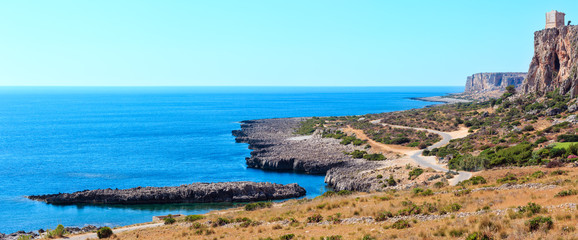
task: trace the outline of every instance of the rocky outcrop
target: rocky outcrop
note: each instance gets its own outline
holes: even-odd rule
[[[467,77],[467,80],[465,88],[465,93],[479,93],[495,91],[505,91],[506,87],[510,85],[517,87],[521,86],[526,76],[526,73],[518,72],[498,72],[494,73],[477,73]]]
[[[284,185],[271,183],[253,182],[222,182],[220,183],[196,183],[174,187],[140,187],[120,190],[118,189],[106,189],[88,190],[71,193],[65,193],[27,196],[32,200],[43,201],[47,203],[64,205],[69,204],[152,204],[175,203],[203,203],[226,202],[242,202],[276,200],[305,196],[306,192],[305,189],[296,184],[290,184]]]
[[[572,97],[578,96],[578,26],[563,26],[561,27],[541,30],[534,33],[534,55],[530,64],[527,78],[523,85],[522,89],[524,93],[536,93],[539,97],[550,91],[558,90],[562,94],[570,93]]]
[[[343,154],[344,151],[350,152],[356,149],[352,146],[339,144],[339,140],[328,138],[323,138],[318,134],[314,134],[310,136],[297,136],[293,133],[300,123],[304,118],[286,118],[282,119],[266,119],[246,121],[242,121],[241,130],[232,131],[238,143],[248,143],[251,150],[252,148],[251,156],[246,158],[247,167],[271,170],[298,171],[313,174],[325,174],[329,169],[344,165],[345,162],[353,160],[350,156]]]

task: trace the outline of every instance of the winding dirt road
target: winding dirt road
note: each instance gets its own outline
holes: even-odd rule
[[[443,139],[427,148],[429,150],[436,148],[442,147],[448,144],[450,140],[455,139],[462,138],[468,135],[468,128],[463,128],[457,131],[451,132],[443,132],[431,129],[419,128],[403,126],[380,123],[381,119],[376,120],[370,122],[376,124],[397,128],[403,128],[408,129],[421,130],[440,135]],[[444,164],[439,164],[434,156],[423,156],[422,154],[424,150],[414,150],[409,152],[405,152],[407,157],[422,167],[431,168],[437,171],[445,172],[449,171]],[[455,185],[462,181],[466,180],[472,177],[472,173],[465,171],[459,171],[458,174],[449,180],[450,185]]]

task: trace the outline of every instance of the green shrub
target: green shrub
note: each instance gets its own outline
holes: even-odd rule
[[[540,144],[548,141],[549,140],[545,137],[543,136],[539,138],[535,141],[535,144]]]
[[[244,207],[246,211],[252,211],[257,209],[268,208],[272,207],[272,202],[256,202],[254,203],[250,203],[245,205],[245,207]]]
[[[57,238],[63,237],[66,233],[66,232],[63,225],[60,224],[53,230],[48,229],[47,232],[47,237],[52,238],[59,237]]]
[[[397,182],[395,180],[391,174],[387,181],[387,185],[390,186],[396,186]]]
[[[323,217],[319,214],[315,214],[307,218],[307,222],[310,223],[317,223],[322,221],[323,219]]]
[[[578,142],[578,135],[572,134],[562,134],[558,136],[557,139],[558,142]]]
[[[554,196],[557,197],[562,197],[576,195],[578,194],[578,190],[575,190],[572,189],[568,190],[564,190],[559,192]]]
[[[278,238],[281,240],[290,240],[294,238],[296,236],[293,234],[285,234],[287,235],[283,235]]]
[[[546,173],[542,171],[537,171],[533,173],[530,176],[530,178],[534,178],[535,179],[544,177]]]
[[[531,216],[535,214],[540,213],[541,209],[541,206],[535,203],[530,202],[526,205],[528,206],[520,206],[518,207],[518,211],[521,213],[525,213],[529,216]]]
[[[514,174],[510,173],[507,174],[507,175],[502,178],[498,179],[497,178],[497,183],[513,183],[517,182],[518,179],[517,178]]]
[[[393,214],[389,211],[381,211],[383,212],[379,212],[377,216],[375,217],[375,221],[384,221],[388,219],[389,218],[393,217]]]
[[[471,193],[471,190],[469,189],[460,189],[462,190],[458,190],[454,192],[454,195],[458,197],[467,195]]]
[[[362,240],[376,240],[376,238],[368,234],[367,234],[363,236]]]
[[[322,119],[317,117],[312,117],[314,118],[311,118],[301,122],[298,128],[296,129],[295,134],[302,135],[311,135],[318,127],[318,126],[323,124],[326,122]]]
[[[231,220],[227,218],[224,218],[220,217],[215,221],[215,225],[217,226],[221,226],[231,223]]]
[[[463,236],[463,234],[467,231],[464,229],[453,229],[449,231],[449,235],[452,237],[459,237]]]
[[[448,166],[452,169],[455,169],[469,171],[478,171],[489,168],[490,166],[490,160],[487,158],[483,156],[473,156],[469,154],[463,156],[452,159],[448,162]]]
[[[553,225],[553,221],[552,221],[551,217],[549,217],[537,216],[527,221],[527,225],[529,226],[529,230],[531,231],[535,231],[541,228],[542,228],[547,231],[548,230],[552,229]]]
[[[204,216],[200,215],[188,215],[185,217],[185,221],[190,222],[194,222],[198,220],[204,219]]]
[[[402,229],[409,228],[410,226],[409,222],[406,220],[399,220],[394,223],[393,223],[391,227],[397,229]]]
[[[472,233],[466,237],[466,240],[492,240],[492,238],[485,234],[480,232],[476,232]]]
[[[108,238],[112,236],[113,234],[113,232],[111,228],[109,227],[103,227],[97,230],[97,237],[100,239],[104,238]]]
[[[481,176],[475,176],[467,180],[460,182],[459,185],[464,186],[474,185],[485,184],[487,183],[487,180]]]
[[[367,154],[362,157],[365,159],[371,161],[379,161],[386,160],[385,156],[383,154],[379,153],[374,153],[376,154]]]
[[[176,221],[176,219],[171,216],[173,215],[169,215],[168,217],[164,219],[164,224],[166,225],[170,225],[175,223]]]
[[[533,126],[531,125],[527,125],[523,127],[522,131],[533,131],[535,130]]]
[[[413,170],[409,172],[409,179],[411,180],[415,179],[421,175],[424,171],[424,170],[420,168],[417,168],[413,169]]]
[[[445,184],[447,183],[440,181],[435,183],[434,182],[434,187],[437,188],[441,188],[447,185]]]
[[[29,240],[33,239],[31,235],[21,235],[16,239],[19,240]]]
[[[355,151],[351,152],[351,156],[354,158],[359,159],[364,157],[367,153],[366,151],[354,150]]]
[[[334,236],[329,236],[321,239],[325,240],[341,240],[344,238],[340,235],[332,235]]]
[[[191,226],[193,227],[191,228],[198,229],[199,229],[203,227],[203,224],[202,224],[198,222],[194,222]]]

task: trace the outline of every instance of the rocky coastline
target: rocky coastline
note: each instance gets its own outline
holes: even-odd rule
[[[325,183],[335,190],[363,191],[367,192],[378,190],[380,185],[373,177],[367,177],[363,172],[381,167],[381,163],[368,161],[361,159],[354,159],[349,155],[343,153],[362,149],[361,147],[339,144],[340,140],[329,138],[322,138],[319,131],[307,136],[300,136],[293,134],[300,122],[308,118],[284,118],[280,119],[265,119],[245,121],[241,122],[241,130],[232,131],[238,143],[248,143],[251,150],[251,156],[246,158],[247,167],[269,170],[301,172],[311,174],[325,174]]]
[[[280,184],[257,182],[221,182],[219,183],[196,183],[172,187],[141,187],[126,189],[107,189],[87,190],[71,193],[65,193],[27,196],[30,200],[42,201],[51,204],[59,205],[80,204],[155,204],[178,203],[204,203],[227,202],[244,202],[278,200],[299,197],[306,195],[306,190],[297,184],[290,184],[284,185]]]
[[[351,146],[339,144],[339,140],[327,138],[323,138],[317,134],[296,137],[293,133],[301,121],[307,118],[283,118],[281,119],[266,119],[245,121],[241,122],[241,130],[235,130],[231,133],[236,137],[236,143],[249,143],[249,149],[252,149],[251,156],[246,158],[246,163],[248,167],[269,170],[302,172],[310,174],[324,174],[330,169],[337,167],[344,166],[345,163],[353,160],[350,156],[343,154],[343,151],[351,152],[355,149]]]

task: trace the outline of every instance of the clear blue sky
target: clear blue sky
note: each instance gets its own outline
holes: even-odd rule
[[[479,72],[508,71],[527,71],[533,52],[533,32],[544,28],[545,12],[555,9],[566,13],[566,20],[573,20],[578,25],[578,4],[575,0],[561,1],[474,1],[296,0],[287,1],[267,0],[154,1],[138,0],[111,0],[29,1],[13,0],[0,2],[0,85],[111,86],[153,85],[234,86],[372,86],[463,85],[467,75]]]

